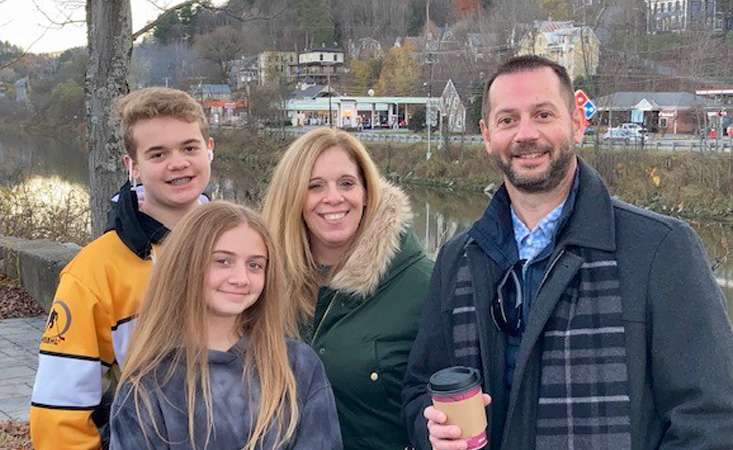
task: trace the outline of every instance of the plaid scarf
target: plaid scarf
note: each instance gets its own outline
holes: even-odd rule
[[[627,450],[631,448],[630,404],[624,330],[617,263],[613,254],[589,249],[573,249],[585,260],[578,273],[566,288],[544,328],[541,355],[542,373],[538,403],[535,447],[539,449],[610,450]],[[459,264],[456,282],[452,294],[452,318],[454,359],[457,364],[481,369],[481,365],[474,299],[473,281],[467,256],[464,252]]]

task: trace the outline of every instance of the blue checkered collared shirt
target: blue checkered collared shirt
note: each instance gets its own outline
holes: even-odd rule
[[[518,251],[519,259],[530,262],[546,248],[552,242],[554,234],[561,217],[565,201],[564,201],[554,209],[541,220],[531,232],[518,216],[512,206],[511,209],[511,216],[513,225],[514,235]]]

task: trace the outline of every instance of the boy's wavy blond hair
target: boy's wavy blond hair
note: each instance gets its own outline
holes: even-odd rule
[[[178,119],[190,123],[197,122],[205,143],[209,138],[209,125],[202,107],[198,102],[185,92],[180,90],[161,87],[150,87],[131,92],[116,101],[116,111],[120,120],[121,132],[126,150],[131,159],[136,160],[136,144],[134,140],[134,126],[138,121],[160,117],[168,117]]]

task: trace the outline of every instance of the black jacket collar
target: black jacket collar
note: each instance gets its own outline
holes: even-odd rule
[[[615,251],[616,247],[615,238],[615,223],[613,201],[601,177],[598,172],[578,157],[579,175],[579,188],[573,213],[558,238],[557,246],[575,246],[591,248],[607,251]]]
[[[132,252],[142,259],[147,259],[150,255],[153,246],[160,243],[169,231],[166,227],[155,219],[139,210],[137,195],[132,191],[129,181],[122,186],[118,195],[117,202],[113,203],[106,231],[115,230],[122,241]]]

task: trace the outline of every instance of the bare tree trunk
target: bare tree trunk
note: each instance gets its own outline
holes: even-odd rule
[[[88,164],[90,177],[90,204],[92,223],[92,236],[96,237],[103,233],[110,199],[115,194],[124,178],[121,161],[123,146],[119,131],[119,120],[112,115],[112,106],[116,98],[129,92],[127,81],[132,52],[131,6],[129,0],[87,0],[86,4],[89,60],[86,78],[86,97]]]

